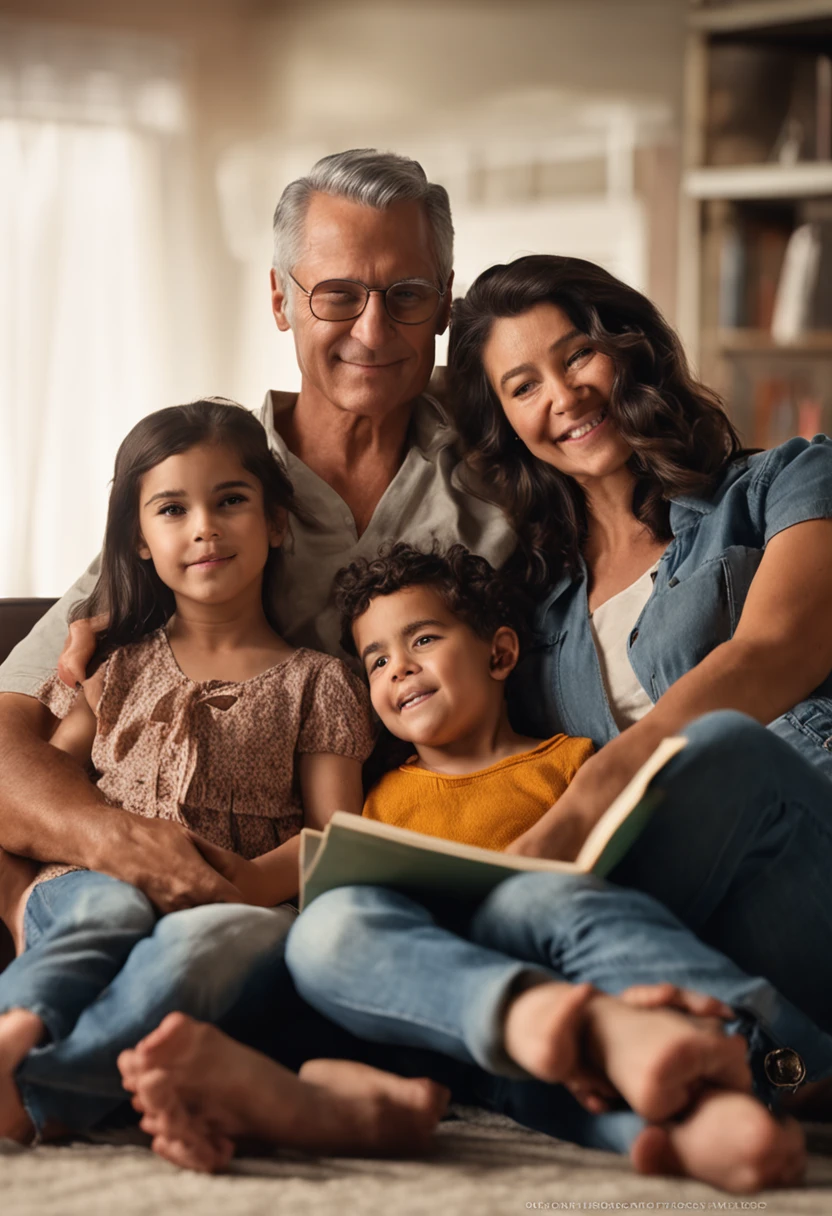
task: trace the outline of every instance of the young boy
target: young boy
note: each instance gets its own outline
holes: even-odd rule
[[[793,1184],[803,1171],[802,1135],[794,1122],[779,1123],[751,1094],[746,1049],[761,1093],[769,1098],[775,1060],[790,1060],[799,1081],[807,1069],[792,1048],[799,1043],[812,1078],[832,1071],[832,1042],[763,980],[754,980],[691,934],[663,907],[640,892],[621,890],[588,875],[522,873],[505,881],[474,912],[421,904],[395,891],[369,887],[341,888],[318,898],[294,925],[286,958],[302,997],[332,1019],[363,1038],[439,1050],[516,1081],[501,1108],[539,1129],[601,1147],[629,1148],[635,1165],[644,1172],[684,1172],[731,1190]],[[412,759],[384,776],[366,800],[365,816],[472,844],[502,849],[532,825],[553,803],[591,751],[590,741],[559,736],[542,742],[514,732],[506,711],[505,682],[518,661],[522,615],[513,588],[484,561],[457,545],[443,555],[398,544],[374,561],[357,561],[340,573],[337,586],[345,647],[361,658],[374,707],[386,729],[414,747]],[[743,1035],[726,1035],[715,1017],[695,1018],[671,1008],[633,1008],[633,1001],[662,1002],[662,988],[632,990],[622,999],[606,994],[671,980],[671,1003],[713,1015],[714,1004],[687,991],[695,986],[728,1003],[721,1011]],[[532,1080],[565,1083],[591,1113],[542,1093]],[[612,1095],[621,1095],[636,1114],[606,1113]]]

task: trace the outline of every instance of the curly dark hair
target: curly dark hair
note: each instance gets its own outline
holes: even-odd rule
[[[123,440],[117,452],[108,508],[100,575],[90,596],[72,609],[71,620],[107,613],[109,622],[97,636],[95,664],[118,647],[135,641],[164,625],[175,610],[175,595],[160,579],[151,560],[139,558],[139,502],[141,479],[148,471],[171,456],[203,443],[218,443],[235,449],[242,464],[261,484],[266,517],[275,522],[281,511],[299,513],[291,481],[270,451],[265,430],[255,416],[239,404],[220,398],[211,398],[159,410],[141,419]],[[271,550],[264,571],[262,593],[264,610],[271,626],[278,629],[274,614],[274,586],[279,550]]]
[[[462,544],[454,544],[444,552],[436,542],[430,551],[421,550],[407,543],[399,542],[380,548],[378,557],[372,559],[360,558],[338,571],[334,582],[336,606],[341,614],[341,644],[347,653],[357,655],[352,633],[353,624],[377,597],[390,595],[408,587],[429,586],[436,590],[450,612],[467,624],[478,637],[489,641],[501,626],[511,626],[523,641],[526,635],[528,606],[524,592],[501,572],[495,570],[486,559],[471,552]]]
[[[631,509],[658,539],[670,539],[669,500],[681,494],[708,494],[729,462],[745,454],[718,396],[691,375],[679,338],[649,299],[591,262],[573,257],[533,255],[485,270],[453,308],[448,359],[448,381],[451,404],[468,463],[492,489],[518,534],[521,572],[530,589],[545,589],[564,572],[575,573],[587,531],[587,504],[579,484],[532,455],[512,429],[485,372],[482,353],[496,319],[519,316],[542,303],[553,303],[614,363],[615,373],[608,411],[619,432],[632,449],[629,465],[637,480]]]

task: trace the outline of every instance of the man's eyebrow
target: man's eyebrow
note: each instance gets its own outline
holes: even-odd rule
[[[165,499],[182,498],[187,497],[187,491],[183,489],[173,489],[160,491],[150,497],[145,503],[145,508],[158,500]],[[244,480],[232,480],[216,484],[212,489],[211,493],[215,493],[225,490],[235,488],[246,488],[250,490],[254,490],[254,486],[250,483]]]
[[[524,363],[513,368],[506,372],[500,379],[500,388],[503,388],[508,381],[519,374],[528,372],[534,370],[534,365],[529,363]],[[577,328],[574,328],[565,334],[552,343],[547,352],[552,353],[560,347],[577,336],[581,336],[583,331]]]
[[[404,638],[410,637],[415,633],[424,628],[429,626],[440,627],[445,627],[442,621],[432,618],[423,618],[409,623],[401,629],[400,636]],[[363,664],[371,654],[383,649],[383,643],[379,641],[375,641],[368,644],[363,650],[360,657]]]

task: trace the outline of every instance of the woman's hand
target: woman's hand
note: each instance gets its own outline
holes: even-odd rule
[[[540,820],[506,848],[506,853],[574,862],[589,833],[659,742],[645,732],[639,737],[631,737],[632,727],[589,759],[579,770],[566,791]]]

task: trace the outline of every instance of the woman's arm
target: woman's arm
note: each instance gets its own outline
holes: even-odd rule
[[[208,861],[238,889],[244,902],[270,907],[295,897],[299,890],[299,866],[300,838],[299,834],[272,850],[250,861],[193,837],[194,842]],[[360,761],[329,753],[302,754],[298,757],[305,826],[322,829],[337,809],[360,815],[363,804]]]
[[[802,522],[775,535],[767,545],[732,640],[718,646],[665,693],[649,713],[587,761],[556,805],[531,829],[511,845],[509,851],[535,856],[574,859],[589,830],[662,739],[675,733],[702,714],[719,709],[738,709],[766,725],[810,694],[832,671],[832,631],[829,627],[829,613],[832,602],[832,519]]]

